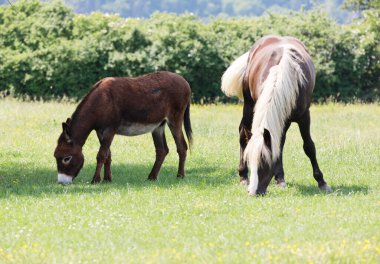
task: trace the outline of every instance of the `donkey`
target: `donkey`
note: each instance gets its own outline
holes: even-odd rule
[[[104,181],[112,182],[111,163],[111,154],[110,147],[115,134],[133,136],[151,132],[156,152],[156,159],[153,167],[148,177],[149,180],[156,180],[162,164],[169,151],[165,136],[165,127],[167,123],[174,138],[179,158],[179,164],[177,177],[185,177],[184,169],[187,151],[188,147],[182,131],[182,123],[190,146],[192,142],[192,131],[190,119],[190,105],[191,89],[188,83],[183,77],[171,72],[155,72],[137,78],[118,77],[108,77],[97,82],[90,91],[82,100],[71,117],[66,122],[62,123],[62,132],[59,137],[57,146],[54,153],[57,165],[59,183],[68,184],[77,176],[84,164],[84,156],[82,152],[82,148],[91,131],[95,130],[100,143],[100,148],[97,155],[97,164],[92,183],[97,183],[101,181],[100,173],[104,164]]]
[[[228,96],[236,96],[244,100],[243,115],[239,128],[240,138],[240,159],[239,172],[241,185],[247,185],[249,180],[248,191],[250,195],[265,194],[268,186],[274,174],[277,182],[280,186],[285,187],[284,173],[282,159],[282,153],[287,131],[292,121],[297,123],[304,143],[303,147],[312,164],[314,177],[320,189],[326,191],[332,191],[324,180],[323,175],[317,163],[315,146],[310,134],[310,113],[309,109],[315,82],[315,69],[309,53],[303,43],[297,39],[292,37],[267,36],[258,40],[249,51],[234,61],[222,76],[222,91]],[[250,167],[250,179],[248,179],[248,163]]]

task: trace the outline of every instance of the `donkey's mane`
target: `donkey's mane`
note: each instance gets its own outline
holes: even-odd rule
[[[101,80],[99,81],[93,85],[91,89],[85,96],[81,101],[74,112],[71,117],[71,121],[69,125],[70,128],[70,124],[77,120],[78,116],[82,109],[84,105],[85,105],[89,98],[95,90],[95,89],[99,87],[103,80]]]

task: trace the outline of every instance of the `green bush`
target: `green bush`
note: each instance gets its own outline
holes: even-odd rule
[[[317,76],[314,99],[321,101],[328,99],[346,101],[359,99],[369,101],[379,99],[380,53],[380,27],[379,10],[373,9],[364,12],[362,18],[349,25],[339,25],[320,10],[315,10],[308,12],[294,12],[286,15],[274,14],[256,18],[211,19],[207,24],[192,14],[180,15],[157,13],[146,19],[125,19],[115,15],[106,15],[99,13],[88,15],[75,15],[72,10],[59,1],[45,3],[35,0],[28,1],[24,0],[15,3],[13,8],[8,5],[0,7],[0,91],[10,91],[17,96],[27,95],[32,98],[58,98],[64,96],[78,99],[86,93],[93,83],[106,76],[136,76],[158,70],[167,70],[176,72],[184,76],[192,86],[194,102],[212,102],[229,100],[220,92],[220,79],[224,71],[233,60],[250,49],[254,42],[264,35],[273,34],[295,36],[304,42],[308,48],[316,66]]]

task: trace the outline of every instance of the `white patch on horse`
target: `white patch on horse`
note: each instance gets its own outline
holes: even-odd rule
[[[161,122],[157,123],[150,124],[134,123],[124,123],[120,126],[119,127],[117,131],[117,134],[128,136],[135,136],[147,133],[149,133],[156,129],[161,123]]]
[[[258,184],[258,171],[256,167],[255,166],[251,166],[251,170],[250,183],[248,187],[248,194],[251,195],[255,195],[257,190]]]
[[[221,84],[221,89],[223,93],[230,97],[232,96],[236,96],[240,99],[243,100],[243,76],[244,76],[247,65],[248,60],[249,52],[246,52],[246,53],[242,55],[233,62],[227,69],[224,73],[222,77]]]
[[[62,173],[58,173],[58,183],[67,184],[68,184],[72,183],[73,177],[67,175]]]

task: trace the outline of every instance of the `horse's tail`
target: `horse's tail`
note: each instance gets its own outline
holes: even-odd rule
[[[282,57],[278,65],[272,66],[269,73],[261,88],[261,93],[255,105],[252,129],[253,134],[245,150],[244,156],[249,163],[257,169],[260,167],[262,161],[266,161],[270,165],[279,158],[281,139],[286,120],[290,117],[291,113],[295,106],[299,90],[299,85],[303,85],[306,81],[300,65],[301,59],[299,54],[294,46],[285,46]]]
[[[193,142],[192,133],[193,133],[192,131],[190,119],[190,102],[189,102],[185,110],[184,117],[184,126],[186,135],[189,143],[189,147],[191,148]]]
[[[233,62],[227,69],[224,73],[222,77],[222,80],[221,89],[223,93],[230,97],[232,96],[236,96],[240,99],[243,99],[243,79],[247,65],[248,58],[249,52],[246,52],[246,53],[242,55]]]

